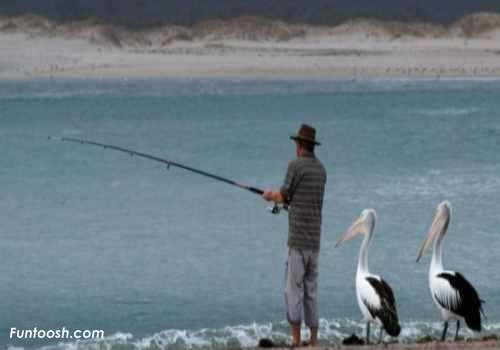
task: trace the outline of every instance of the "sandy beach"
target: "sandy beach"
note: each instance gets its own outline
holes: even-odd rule
[[[171,26],[133,32],[123,28],[90,22],[59,24],[34,16],[0,19],[0,79],[68,78],[87,79],[166,78],[306,79],[351,79],[396,78],[408,79],[472,78],[483,79],[500,77],[500,16],[491,14],[478,14],[463,19],[448,28],[426,24],[409,24],[363,20],[354,20],[335,27],[319,27],[286,24],[281,22],[249,17],[226,21],[213,21],[191,28]]]
[[[496,340],[485,340],[481,341],[446,342],[430,342],[414,344],[382,344],[366,346],[332,346],[304,347],[299,349],[309,349],[322,350],[337,349],[352,350],[356,349],[375,350],[383,349],[394,350],[456,350],[479,349],[500,349],[500,343]],[[290,348],[281,348],[283,350]]]

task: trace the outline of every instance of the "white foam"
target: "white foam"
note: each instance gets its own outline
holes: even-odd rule
[[[10,350],[24,350],[24,348],[23,347],[19,347],[15,346],[7,345],[7,348],[5,349]]]
[[[253,323],[245,325],[228,326],[221,328],[206,328],[195,330],[167,329],[151,335],[135,339],[131,333],[116,333],[99,340],[93,340],[62,343],[42,347],[40,350],[111,350],[117,348],[136,350],[183,350],[228,349],[256,347],[260,338],[268,338],[278,343],[284,343],[289,341],[289,327],[286,321],[271,323]],[[365,334],[365,323],[347,319],[321,319],[319,326],[319,340],[325,344],[340,344],[343,339],[354,333],[361,337]],[[443,326],[442,322],[409,321],[401,323],[402,329],[398,340],[402,343],[408,343],[424,336],[439,337]],[[500,323],[492,323],[484,326],[484,332],[480,335],[493,334],[500,334]],[[477,335],[463,326],[460,333],[468,337],[473,337]],[[26,350],[21,347],[8,346],[6,350]],[[304,339],[308,339],[308,331],[304,326],[302,333]],[[383,338],[388,341],[392,338],[387,337]]]
[[[492,323],[490,324],[486,324],[484,327],[485,330],[491,332],[496,333],[500,333],[500,323]]]
[[[133,338],[133,334],[127,333],[118,332],[97,340],[79,340],[75,342],[60,342],[53,345],[49,345],[41,347],[40,350],[109,350],[112,346],[121,345],[126,345]]]

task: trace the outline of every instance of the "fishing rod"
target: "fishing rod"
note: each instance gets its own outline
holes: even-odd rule
[[[96,142],[88,140],[69,137],[58,137],[48,136],[48,140],[52,140],[96,146],[129,154],[131,156],[137,156],[161,163],[166,164],[167,168],[174,167],[180,168],[227,184],[246,190],[258,195],[263,195],[264,191],[261,189],[243,184],[224,177],[201,170],[169,160],[133,150],[118,146]],[[278,214],[283,209],[287,210],[287,207],[280,207],[276,202],[275,205],[268,210],[273,214]]]

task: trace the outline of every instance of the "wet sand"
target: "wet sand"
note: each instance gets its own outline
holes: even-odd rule
[[[370,350],[386,349],[391,350],[458,350],[475,349],[473,350],[482,349],[500,349],[500,341],[494,340],[478,340],[476,341],[446,342],[431,342],[411,344],[384,344],[364,346],[365,345],[357,346],[329,346],[307,347],[301,347],[297,349],[308,349],[321,350],[338,349],[353,350],[357,349]],[[274,348],[273,349],[287,350],[291,348]],[[261,347],[256,349],[262,349]]]

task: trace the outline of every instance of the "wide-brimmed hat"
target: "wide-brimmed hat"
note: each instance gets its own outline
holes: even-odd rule
[[[316,141],[315,137],[316,135],[316,129],[311,126],[306,124],[302,124],[297,134],[298,135],[294,135],[290,136],[291,139],[297,141],[301,141],[309,143],[315,145],[320,145],[320,143]]]

